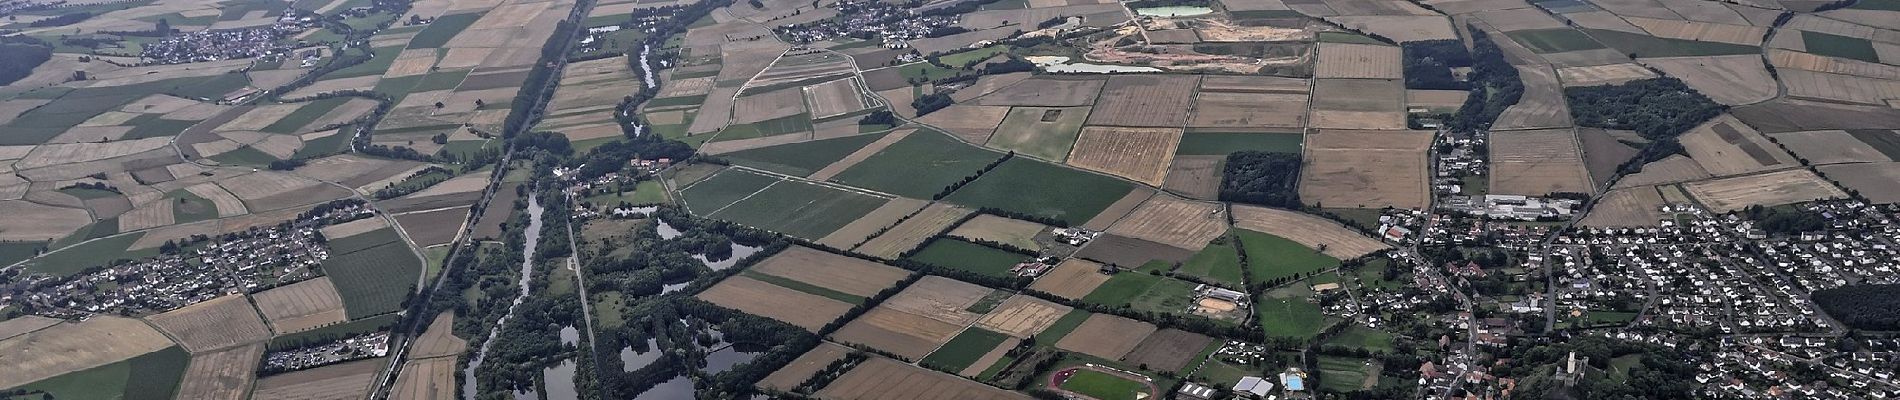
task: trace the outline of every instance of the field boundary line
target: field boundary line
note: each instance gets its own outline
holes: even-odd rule
[[[817,185],[839,190],[888,199],[897,198],[901,196],[868,189],[826,181],[819,181],[791,175],[739,165],[735,165],[731,168],[766,176],[778,178],[782,181],[795,181]]]
[[[784,182],[784,180],[777,180],[761,188],[750,194],[720,208],[705,214],[708,217],[741,202],[745,201],[770,188]]]

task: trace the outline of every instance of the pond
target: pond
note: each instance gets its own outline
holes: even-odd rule
[[[756,253],[762,249],[761,247],[746,246],[733,242],[730,247],[731,251],[731,256],[719,261],[710,261],[703,255],[694,255],[693,257],[715,271],[723,270],[731,267],[739,261]]]
[[[1136,14],[1141,16],[1162,17],[1175,17],[1196,16],[1214,13],[1212,9],[1208,7],[1194,6],[1169,6],[1167,7],[1155,7],[1135,9]]]
[[[660,359],[663,351],[658,348],[656,339],[650,338],[646,340],[647,350],[643,352],[636,352],[632,346],[623,347],[619,353],[619,358],[623,364],[623,372],[631,372],[647,366]]]
[[[674,228],[662,219],[657,222],[656,228],[660,237],[664,240],[669,240],[680,236],[682,232]]]
[[[706,365],[700,371],[710,374],[715,374],[729,370],[735,366],[749,361],[769,350],[769,346],[741,343],[730,345],[706,354]]]
[[[579,400],[578,388],[575,383],[575,375],[578,364],[569,358],[554,366],[543,370],[546,400]]]
[[[687,376],[683,375],[661,383],[637,396],[633,400],[666,400],[689,399],[694,398],[694,384]]]
[[[559,332],[559,337],[562,344],[567,345],[578,345],[579,334],[578,329],[572,326],[564,326]]]
[[[1027,56],[1026,59],[1046,71],[1060,73],[1139,73],[1162,72],[1161,69],[1152,67],[1080,63],[1070,63],[1070,57],[1062,56]]]

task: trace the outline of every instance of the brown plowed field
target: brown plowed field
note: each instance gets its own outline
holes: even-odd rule
[[[252,296],[258,310],[262,313],[273,330],[279,334],[298,332],[345,321],[346,317],[342,300],[331,280],[327,276],[308,280],[259,292]]]
[[[448,243],[453,240],[458,233],[462,231],[463,225],[468,218],[469,209],[465,207],[452,208],[418,213],[403,214],[396,216],[397,223],[401,225],[403,229],[418,246],[425,247]]]
[[[847,347],[828,342],[822,342],[817,346],[759,381],[757,386],[761,388],[783,391],[789,391],[809,379],[832,363],[842,359],[854,350]]]
[[[1378,240],[1366,236],[1339,223],[1316,216],[1282,209],[1240,205],[1233,205],[1232,210],[1235,227],[1266,233],[1293,241],[1311,248],[1318,248],[1321,244],[1326,246],[1325,254],[1344,260],[1391,247]]]
[[[901,222],[882,234],[866,242],[854,250],[860,253],[884,259],[895,259],[904,253],[915,248],[930,238],[942,233],[971,212],[971,210],[943,203],[935,203]]]
[[[262,342],[246,346],[236,347],[221,351],[193,356],[179,386],[177,398],[181,399],[228,400],[241,400],[247,398],[256,375],[257,364],[262,360],[265,346]]]
[[[270,338],[272,334],[264,322],[243,295],[229,295],[146,318],[155,326],[178,340],[179,344],[192,353],[221,349],[232,345],[259,342]]]
[[[902,280],[909,275],[908,271],[856,258],[838,255],[801,246],[793,246],[780,252],[752,267],[752,271],[785,278],[858,296],[870,297]]]
[[[1538,196],[1556,192],[1593,193],[1593,187],[1572,128],[1522,131],[1492,131],[1489,147],[1491,162],[1490,193]]]
[[[1112,277],[1099,272],[1101,265],[1093,262],[1077,258],[1070,258],[1057,265],[1056,268],[1046,273],[1035,281],[1029,288],[1030,289],[1073,300],[1082,298]]]
[[[1210,241],[1226,232],[1227,226],[1223,208],[1220,204],[1192,201],[1164,195],[1152,197],[1110,228],[1109,233],[1166,244],[1191,250],[1197,250],[1207,245]]]
[[[1026,295],[1018,294],[1010,297],[977,322],[982,328],[1020,338],[1024,338],[1035,335],[1052,325],[1063,316],[1070,312],[1073,308]]]
[[[1145,369],[1163,371],[1178,371],[1194,360],[1215,339],[1201,334],[1174,329],[1163,329],[1149,336],[1121,359],[1125,363],[1141,366]]]
[[[1846,197],[1844,192],[1805,169],[1791,169],[1781,171],[1687,183],[1682,186],[1700,202],[1714,212],[1723,213],[1755,205],[1772,206],[1813,200]]]
[[[1157,330],[1154,325],[1141,321],[1108,314],[1095,314],[1054,345],[1059,348],[1111,360],[1119,360]]]
[[[750,314],[764,316],[793,324],[814,332],[841,316],[854,306],[844,302],[778,286],[742,276],[733,276],[700,293],[694,297],[722,306]]]
[[[1183,132],[1181,128],[1134,128],[1089,126],[1083,129],[1068,159],[1068,163],[1075,166],[1120,176],[1154,186],[1162,185],[1167,169],[1181,140]]]
[[[1091,125],[1161,127],[1178,127],[1184,124],[1188,115],[1188,107],[1200,79],[1198,75],[1116,75],[1111,77],[1103,88],[1102,93],[1087,121]]]
[[[819,398],[844,400],[902,400],[930,398],[981,400],[1029,400],[1029,396],[996,388],[969,380],[880,357],[873,357],[838,378],[817,393]]]
[[[1217,200],[1222,172],[1223,156],[1177,156],[1171,164],[1163,186],[1165,190],[1191,198],[1202,200]]]

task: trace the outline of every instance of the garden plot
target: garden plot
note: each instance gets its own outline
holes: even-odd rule
[[[1824,199],[1844,198],[1847,194],[1806,169],[1790,169],[1781,171],[1700,181],[1682,185],[1694,198],[1714,212],[1725,213],[1755,205],[1772,206]]]
[[[1220,204],[1192,201],[1165,195],[1158,195],[1151,198],[1112,226],[1107,232],[1113,234],[1161,243],[1190,250],[1198,251],[1210,241],[1226,232],[1226,217]]]
[[[274,332],[281,334],[299,332],[345,321],[346,317],[342,300],[329,277],[320,277],[259,292],[253,296],[253,301]]]
[[[1028,338],[1041,332],[1072,311],[1071,307],[1058,304],[1023,294],[1017,294],[1006,299],[988,314],[977,321],[977,327],[1019,338]]]
[[[1730,115],[1723,115],[1701,125],[1680,136],[1679,140],[1687,154],[1706,171],[1715,176],[1725,176],[1770,170],[1796,164],[1796,160],[1753,129]]]
[[[1886,204],[1900,202],[1900,162],[1878,162],[1870,163],[1828,165],[1819,167],[1820,172],[1844,186],[1875,203]]]
[[[1316,81],[1309,124],[1314,128],[1333,129],[1365,129],[1388,130],[1404,129],[1407,125],[1403,98],[1405,90],[1402,82],[1397,80],[1347,79],[1321,79]]]
[[[1157,330],[1155,326],[1146,322],[1108,314],[1095,314],[1054,344],[1057,348],[1112,360],[1118,360],[1135,348],[1145,339]]]
[[[1492,132],[1489,145],[1491,162],[1490,193],[1538,196],[1561,192],[1576,193],[1594,193],[1593,186],[1572,128]]]
[[[1570,116],[1561,86],[1554,71],[1548,66],[1515,66],[1518,70],[1525,87],[1523,96],[1518,103],[1509,107],[1499,116],[1493,126],[1493,130],[1528,129],[1563,127],[1570,125]]]
[[[977,98],[975,104],[991,106],[1017,106],[1062,107],[1087,106],[1094,103],[1108,80],[1097,78],[1045,77],[1033,77],[1016,84],[996,91],[990,94]]]
[[[1657,77],[1656,73],[1640,65],[1628,63],[1558,68],[1557,73],[1564,87],[1610,85],[1621,84],[1630,81]]]
[[[860,93],[855,78],[846,78],[815,85],[806,86],[803,90],[814,118],[823,118],[850,113],[864,109],[866,106]]]
[[[1134,128],[1089,126],[1082,130],[1075,146],[1067,159],[1069,164],[1086,169],[1107,173],[1155,186],[1162,185],[1169,165],[1180,142],[1183,130],[1176,128]]]
[[[720,306],[785,322],[815,332],[847,312],[853,306],[848,303],[775,285],[743,276],[732,276],[694,296]]]
[[[1287,239],[1313,249],[1324,247],[1324,254],[1342,260],[1355,258],[1391,247],[1384,243],[1334,221],[1312,215],[1289,210],[1252,206],[1234,205],[1231,210],[1236,227],[1268,234]]]
[[[105,315],[98,315],[81,322],[67,322],[0,341],[0,359],[10,360],[0,364],[0,387],[15,387],[70,373],[118,362],[173,346],[173,342],[161,333],[139,320]]]
[[[916,248],[927,240],[943,232],[972,212],[968,209],[943,203],[934,203],[899,223],[883,233],[855,248],[856,252],[884,259],[897,259],[904,253]]]
[[[1300,193],[1303,202],[1320,206],[1376,208],[1387,206],[1416,209],[1423,208],[1429,201],[1426,152],[1433,135],[1428,131],[1328,131],[1322,130],[1307,134],[1305,157],[1307,164],[1302,170]]]
[[[256,343],[246,346],[236,347],[213,353],[196,355],[192,357],[178,388],[177,398],[185,399],[226,400],[240,400],[248,398],[258,365],[262,361],[265,347],[264,343]]]
[[[1641,63],[1660,70],[1669,75],[1683,80],[1687,85],[1717,102],[1726,105],[1738,105],[1756,103],[1771,99],[1779,93],[1778,85],[1763,65],[1760,55],[1748,55],[1664,58],[1644,58]]]
[[[233,345],[258,342],[269,338],[273,335],[264,322],[252,308],[244,295],[229,295],[146,318],[152,325],[178,340],[179,344],[192,353],[197,353],[225,348]]]
[[[793,246],[780,252],[752,267],[751,271],[793,280],[861,297],[870,297],[904,279],[910,273],[904,270],[851,257],[842,256],[801,246]]]
[[[1200,79],[1199,75],[1115,75],[1110,78],[1102,90],[1102,95],[1087,121],[1089,125],[1129,126],[1134,127],[1178,127],[1184,124],[1188,115],[1188,108]]]
[[[1664,215],[1659,210],[1666,203],[1655,187],[1637,187],[1617,189],[1606,192],[1592,207],[1589,212],[1579,223],[1584,226],[1593,227],[1634,227],[1657,226]]]
[[[1846,131],[1838,130],[1825,130],[1821,131],[1787,132],[1769,135],[1797,156],[1814,164],[1820,165],[1844,163],[1882,162],[1895,161],[1884,153]]]
[[[1401,79],[1403,74],[1401,48],[1393,46],[1343,43],[1321,43],[1318,51],[1319,61],[1313,76],[1318,78]]]

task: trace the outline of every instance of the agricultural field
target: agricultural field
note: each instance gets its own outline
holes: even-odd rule
[[[887,202],[887,198],[812,182],[783,180],[751,193],[729,205],[710,212],[703,212],[705,216],[805,238],[822,238],[850,223],[854,219],[872,212]]]
[[[1404,98],[1405,90],[1402,80],[1388,79],[1317,79],[1315,83],[1309,123],[1313,128],[1330,129],[1396,130],[1406,128],[1406,122]]]
[[[1088,126],[1082,129],[1080,135],[1067,159],[1068,164],[1087,169],[1114,175],[1155,186],[1161,185],[1174,155],[1173,150],[1179,146],[1183,131],[1177,128],[1137,128]]]
[[[995,134],[989,137],[985,146],[1057,162],[1066,160],[1082,129],[1083,122],[1090,113],[1090,107],[1013,107],[1002,121]]]
[[[329,277],[321,277],[259,292],[253,295],[252,300],[273,331],[281,334],[298,332],[345,321],[346,317],[342,300]]]
[[[787,279],[861,297],[870,297],[904,279],[910,273],[900,269],[855,258],[838,255],[801,246],[793,246],[772,256],[751,267],[749,271]]]
[[[1557,192],[1593,193],[1592,181],[1584,164],[1584,160],[1574,128],[1493,132],[1489,143],[1491,166],[1489,193],[1535,196],[1541,196]]]
[[[1821,166],[1817,169],[1831,179],[1875,203],[1888,204],[1900,202],[1900,185],[1895,184],[1900,181],[1900,163],[1892,162],[1875,162],[1873,163],[1858,163]]]
[[[111,364],[173,347],[173,342],[163,334],[138,320],[111,316],[98,316],[83,322],[64,323],[0,341],[0,357],[15,361],[0,366],[0,387],[15,387],[71,373]]]
[[[960,240],[948,239],[938,239],[930,242],[908,257],[907,260],[939,267],[1000,277],[1013,276],[1010,269],[1018,263],[1028,261],[1032,256]]]
[[[1161,371],[1177,371],[1188,365],[1208,347],[1216,342],[1213,338],[1200,334],[1173,329],[1162,329],[1150,335],[1122,358],[1121,362],[1141,366],[1145,369]]]
[[[196,399],[220,399],[239,400],[248,398],[255,375],[257,364],[262,360],[265,346],[262,342],[194,356],[184,373],[184,377],[178,388],[178,397]]]
[[[823,398],[831,398],[859,400],[894,400],[918,398],[924,396],[941,395],[953,398],[972,398],[1029,400],[1029,396],[996,388],[979,383],[882,357],[873,357],[830,383],[816,394]]]
[[[398,310],[405,299],[417,283],[423,268],[422,261],[406,243],[396,239],[395,235],[387,235],[389,241],[369,245],[357,250],[345,252],[340,249],[322,263],[322,267],[335,285],[350,320]]]
[[[1317,216],[1281,209],[1235,205],[1232,210],[1235,227],[1258,232],[1291,240],[1309,248],[1325,247],[1324,253],[1337,259],[1350,259],[1391,247],[1376,239],[1366,236],[1343,225]]]
[[[967,239],[993,242],[1017,248],[1040,251],[1044,247],[1036,241],[1037,236],[1051,229],[1048,226],[1033,222],[1007,218],[986,214],[981,214],[969,219],[948,232],[949,236]]]
[[[1113,225],[1107,232],[1112,234],[1161,243],[1193,251],[1198,250],[1210,241],[1226,232],[1226,217],[1222,206],[1216,203],[1198,202],[1162,195],[1152,197]]]
[[[950,340],[966,327],[977,320],[982,314],[965,310],[992,292],[991,289],[942,277],[928,276],[912,284],[901,292],[847,324],[833,334],[834,339],[844,342],[860,344],[885,351],[908,359],[919,360]]]
[[[901,254],[916,248],[927,240],[947,230],[973,211],[943,203],[934,203],[892,227],[883,233],[863,243],[852,250],[868,255],[885,259],[897,259]]]
[[[1403,79],[1401,48],[1393,46],[1340,43],[1321,43],[1318,50],[1319,58],[1314,78]]]
[[[1847,197],[1844,192],[1809,171],[1802,169],[1789,169],[1778,171],[1686,183],[1682,187],[1699,202],[1716,212],[1728,212],[1755,205],[1771,206],[1816,200]]]
[[[1111,360],[1119,360],[1133,350],[1158,329],[1155,326],[1145,322],[1107,314],[1094,314],[1055,344],[1057,348]]]
[[[1582,226],[1597,227],[1629,227],[1658,225],[1663,216],[1659,209],[1666,203],[1655,187],[1635,187],[1609,190],[1580,222]]]
[[[912,198],[929,199],[963,178],[977,173],[984,167],[1004,155],[958,142],[949,136],[929,131],[922,131],[905,137],[837,174],[831,180],[854,186]]]
[[[780,286],[744,276],[734,276],[726,279],[695,296],[700,299],[725,307],[786,322],[814,332],[841,316],[851,308],[851,304]]]
[[[185,349],[193,353],[202,353],[237,345],[261,342],[271,337],[272,333],[244,295],[229,295],[145,318],[155,327],[172,337]]]
[[[1424,207],[1428,201],[1425,152],[1432,139],[1431,133],[1422,131],[1342,131],[1321,130],[1308,134],[1305,140],[1307,165],[1303,168],[1300,183],[1300,197],[1305,203],[1320,206],[1374,208],[1387,206],[1416,209]]]
[[[815,242],[834,248],[849,249],[867,241],[932,203],[927,201],[898,197],[890,200],[883,205],[820,239]]]
[[[1190,103],[1200,80],[1199,75],[1114,75],[1105,83],[1101,94],[1087,120],[1088,125],[1135,127],[1178,127],[1186,122]]]
[[[1778,93],[1772,76],[1765,68],[1759,56],[1750,54],[1725,56],[1667,58],[1648,58],[1641,61],[1645,65],[1658,69],[1672,77],[1680,78],[1686,84],[1719,103],[1727,105],[1738,105],[1756,103],[1771,99]]]
[[[368,392],[382,366],[388,363],[387,359],[375,358],[274,375],[257,379],[252,398],[315,399],[349,398],[363,395]]]
[[[1777,169],[1798,164],[1795,159],[1760,133],[1731,116],[1723,115],[1701,125],[1681,135],[1679,139],[1686,153],[1709,173],[1718,176],[1725,176]]]
[[[1111,275],[1100,272],[1103,266],[1098,263],[1078,258],[1070,258],[1057,265],[1053,270],[1045,273],[1032,284],[1029,289],[1072,300],[1082,299],[1111,279]]]
[[[1111,177],[1063,168],[1052,164],[1021,158],[1011,158],[943,199],[947,201],[976,208],[990,207],[1025,214],[1048,218],[1070,224],[1082,224],[1106,210],[1133,189],[1133,185]]]

